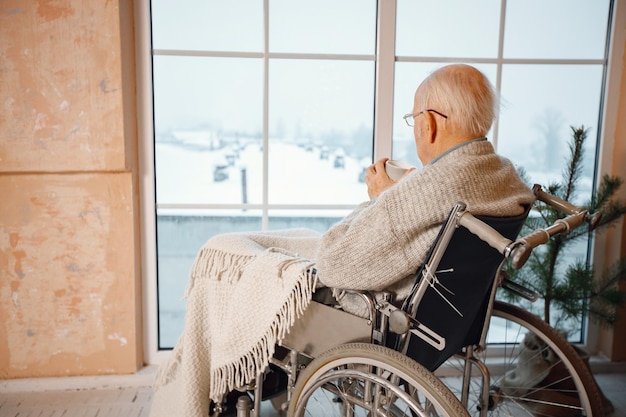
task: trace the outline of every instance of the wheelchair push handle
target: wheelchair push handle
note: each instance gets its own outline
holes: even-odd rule
[[[519,269],[525,264],[534,248],[548,242],[551,237],[560,234],[566,234],[586,221],[591,231],[597,226],[602,213],[591,213],[543,190],[541,185],[535,183],[533,191],[537,199],[566,214],[565,218],[556,220],[553,224],[545,228],[537,229],[515,241],[510,240],[488,225],[468,212],[460,212],[458,223],[502,254],[507,258],[511,258],[512,268]]]
[[[584,219],[589,225],[589,231],[593,230],[597,227],[602,215],[600,212],[590,213],[588,211],[574,205],[565,200],[545,192],[540,184],[534,184],[533,191],[537,199],[568,215],[574,215],[584,213]]]
[[[589,231],[593,230],[598,224],[601,217],[601,213],[590,213],[586,210],[580,207],[574,205],[565,200],[543,191],[541,184],[534,184],[533,191],[537,199],[551,206],[557,210],[567,215],[565,218],[556,220],[553,224],[545,228],[537,229],[533,231],[529,234],[518,239],[517,242],[520,243],[515,249],[512,255],[512,264],[513,268],[517,269],[521,268],[528,259],[533,249],[538,246],[547,243],[551,237],[560,234],[566,234],[586,221],[589,225]]]
[[[472,233],[488,244],[499,252],[507,256],[511,249],[510,245],[515,242],[503,236],[496,230],[481,220],[475,217],[470,212],[461,212],[459,220],[459,224],[467,229]]]
[[[474,216],[467,212],[464,212],[459,219],[459,224],[465,228],[495,249],[506,258],[512,258],[512,266],[516,269],[520,269],[528,259],[533,248],[540,244],[545,242],[541,242],[538,238],[535,246],[531,246],[519,240],[513,241],[501,235],[498,231]]]
[[[586,211],[581,212],[569,215],[566,218],[557,220],[554,224],[546,228],[537,229],[525,236],[513,241],[503,236],[489,225],[478,219],[468,212],[461,212],[459,220],[459,224],[488,244],[506,257],[512,259],[512,267],[519,270],[527,261],[533,249],[540,245],[547,243],[552,236],[559,234],[567,234],[571,230],[583,223],[588,215]]]
[[[583,223],[588,216],[586,210],[579,213],[572,214],[562,219],[555,221],[555,223],[548,227],[534,230],[529,234],[520,238],[515,242],[519,244],[514,249],[512,255],[512,267],[516,269],[520,269],[528,259],[533,249],[540,245],[547,243],[552,236],[559,234],[566,234]]]

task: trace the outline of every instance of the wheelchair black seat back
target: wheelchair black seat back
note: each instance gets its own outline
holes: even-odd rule
[[[481,337],[494,282],[504,258],[497,250],[463,227],[457,225],[434,272],[431,268],[432,248],[427,258],[416,274],[416,287],[420,280],[428,279],[432,286],[425,291],[418,306],[415,319],[446,339],[443,350],[439,350],[415,335],[410,335],[406,354],[431,371],[436,369],[451,356],[460,351],[463,347],[477,344]],[[505,237],[515,241],[529,212],[528,208],[522,215],[511,217],[477,217]],[[395,344],[394,348],[400,351],[399,345],[402,341],[389,336],[390,345]],[[445,224],[433,247],[433,249],[445,229]],[[448,222],[454,221],[450,215]]]

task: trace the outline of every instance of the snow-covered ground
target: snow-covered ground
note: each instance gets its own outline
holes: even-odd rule
[[[263,204],[263,152],[259,144],[249,144],[236,149],[232,147],[215,150],[205,150],[168,143],[156,145],[157,200],[159,204],[179,203],[198,204]],[[325,204],[357,204],[367,199],[367,191],[363,182],[359,182],[359,175],[363,167],[368,165],[370,161],[358,161],[340,151],[329,152],[328,159],[321,159],[322,148],[313,146],[309,149],[293,144],[271,142],[268,163],[268,204],[312,205]],[[213,174],[217,166],[228,178],[216,181]],[[344,166],[335,167],[336,158],[338,163],[343,159]],[[246,187],[243,186],[242,174],[245,170]]]

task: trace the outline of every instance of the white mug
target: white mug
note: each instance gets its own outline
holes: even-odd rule
[[[387,174],[392,180],[397,181],[403,176],[406,171],[414,167],[411,165],[400,161],[392,160],[387,160],[385,164],[385,169]]]

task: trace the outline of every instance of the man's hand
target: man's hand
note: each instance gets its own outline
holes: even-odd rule
[[[384,191],[398,182],[391,179],[387,174],[385,167],[386,162],[390,158],[382,158],[374,164],[369,166],[366,170],[365,182],[368,188],[368,194],[371,200],[372,199],[376,198]],[[401,180],[415,170],[415,168],[411,168],[406,171],[400,179]]]
[[[382,158],[374,164],[369,166],[366,170],[365,182],[368,188],[368,194],[371,199],[377,198],[382,192],[397,183],[390,179],[385,170],[385,163],[390,158]]]

